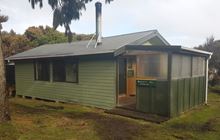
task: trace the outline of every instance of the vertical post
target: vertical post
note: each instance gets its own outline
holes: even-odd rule
[[[205,74],[206,78],[206,88],[205,91],[206,89],[205,94],[205,104],[207,104],[208,92],[208,70],[209,58],[207,58],[206,63],[206,76]]]
[[[50,60],[49,63],[49,67],[50,71],[49,69],[50,73],[50,81],[52,84],[53,80],[53,69],[52,60]]]
[[[168,81],[171,81],[172,79],[172,52],[169,52],[168,55],[168,74],[167,75]]]
[[[192,85],[193,73],[193,55],[191,55],[191,72],[190,83],[190,87],[189,85],[190,89],[189,94],[188,100],[189,98],[189,108],[191,108],[191,101],[192,103],[191,99],[192,101],[191,97],[192,91],[191,93],[192,89]]]
[[[36,61],[34,61],[34,67],[35,75],[35,79],[33,80],[38,80],[38,62]]]
[[[119,98],[118,100],[119,94],[119,59],[118,56],[115,60],[116,70],[116,107],[119,103],[119,100],[118,102]]]
[[[191,56],[191,79],[193,76],[193,56]]]
[[[172,117],[173,115],[172,108],[171,110],[172,106],[172,98],[171,100],[172,94],[171,96],[172,92],[171,90],[172,86],[171,88],[172,84],[171,86],[172,80],[172,54],[173,56],[172,52],[169,52],[168,55],[168,72],[167,76],[168,84],[168,94],[169,98],[168,99],[168,103],[169,117]]]

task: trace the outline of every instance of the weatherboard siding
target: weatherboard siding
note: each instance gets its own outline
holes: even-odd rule
[[[34,67],[32,61],[17,61],[15,66],[16,76],[16,89],[17,95],[28,96],[32,97],[52,100],[68,102],[77,102],[86,105],[107,109],[113,108],[116,104],[116,66],[115,61],[111,58],[99,57],[101,58],[91,57],[83,57],[79,59],[79,83],[52,82],[38,81],[34,81]]]
[[[206,88],[205,77],[203,76],[199,77],[186,78],[173,80],[171,82],[171,98],[170,102],[171,106],[170,111],[170,116],[172,117],[177,116],[183,112],[184,112],[198,105],[205,103],[205,86]]]

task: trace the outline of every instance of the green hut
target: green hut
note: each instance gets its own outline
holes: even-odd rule
[[[58,101],[79,103],[85,105],[106,109],[111,109],[117,107],[126,108],[148,113],[152,113],[170,117],[178,115],[182,112],[207,101],[207,72],[208,60],[212,54],[210,53],[193,49],[184,48],[180,46],[172,46],[155,30],[135,33],[115,36],[102,38],[99,43],[95,40],[68,43],[44,45],[15,55],[8,58],[5,60],[15,62],[16,95]]]

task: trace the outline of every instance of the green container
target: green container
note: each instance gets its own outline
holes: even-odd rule
[[[137,80],[136,83],[137,86],[142,87],[151,87],[155,88],[156,86],[156,80]]]
[[[205,85],[206,85],[204,76],[200,76],[202,77],[197,77],[187,78],[177,79],[169,81],[143,80],[137,80],[136,82],[137,96],[137,100],[136,109],[139,111],[152,114],[156,114],[168,117],[174,117],[180,115],[181,113],[186,111],[196,106],[204,103],[205,101]]]
[[[160,115],[167,116],[169,110],[168,109],[168,82],[166,81],[147,80],[146,80],[138,80],[136,81],[137,89],[137,100],[136,109],[139,111],[154,114],[158,114]]]

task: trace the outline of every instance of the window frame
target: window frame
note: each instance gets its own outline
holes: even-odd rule
[[[136,77],[139,78],[155,79],[160,81],[164,81],[168,80],[168,54],[167,52],[153,51],[148,54],[145,54],[137,55],[136,59],[138,61],[136,62],[138,66],[141,62],[139,61],[142,61],[142,64],[144,59],[145,59],[145,61],[147,56],[149,60],[149,56],[150,56],[157,61],[159,62],[154,64],[156,64],[155,67],[157,67],[157,74],[153,75],[145,75],[141,72],[144,72],[141,67],[137,66],[137,68]],[[160,70],[164,69],[165,70],[165,72]],[[148,63],[147,66],[151,64],[149,63]],[[163,66],[167,66],[164,68],[163,67]],[[150,62],[153,62],[151,61],[147,60]],[[144,65],[143,63],[142,65]],[[155,59],[156,58],[158,59]],[[151,70],[152,72],[152,69]]]
[[[33,61],[34,73],[34,81],[50,82],[54,83],[58,82],[59,83],[73,83],[78,84],[79,82],[79,59],[77,58],[69,58],[65,59],[61,58],[57,58],[55,59],[46,60],[44,59],[35,60]],[[65,66],[64,70],[65,68],[65,80],[63,81],[54,81],[54,72],[53,67],[54,69],[53,64],[54,64],[53,62],[57,60],[61,61],[63,60]],[[49,79],[47,80],[38,80],[37,64],[41,61],[43,62],[47,62],[48,64],[48,71],[49,71],[48,75]],[[66,81],[66,64],[68,63],[75,64],[76,66],[76,72],[75,70],[76,80],[74,81]]]
[[[52,77],[52,82],[60,82],[65,82],[66,77],[65,70],[66,70],[65,65],[65,60],[63,59],[55,59],[51,61],[52,69],[51,73],[52,72],[51,74],[53,78]],[[64,71],[62,72],[64,72],[63,75],[64,76],[63,79],[65,80],[61,81],[57,80],[55,81],[55,77],[54,79],[55,75],[55,62],[56,64],[59,60],[59,63],[63,64],[64,68],[63,66]]]
[[[79,65],[79,60],[77,59],[73,59],[72,61],[66,60],[64,60],[65,64],[65,70],[66,68],[66,63],[69,62],[75,62],[71,64],[76,64],[76,82],[66,81],[65,79],[65,83],[74,83],[78,84],[79,82],[79,67],[78,63]],[[65,74],[65,76],[66,76],[66,75]]]
[[[192,59],[192,77],[201,77],[205,76],[206,72],[205,74],[206,69],[205,71],[206,67],[205,69],[206,65],[206,61],[204,57],[197,56],[193,56]],[[198,69],[196,72],[196,74],[194,73],[195,71],[194,72],[195,64],[194,60],[197,59],[196,61],[198,62],[196,64],[198,68],[200,67],[200,63],[201,64],[204,66],[200,68],[202,68],[202,71],[203,72],[200,71],[201,69]]]
[[[51,70],[50,65],[50,61],[48,60],[40,59],[38,60],[34,60],[34,80],[37,81],[50,82],[51,77],[50,72],[51,71],[50,68]],[[39,62],[44,62],[48,63],[48,80],[45,80],[39,79],[38,73],[39,75],[37,64],[38,66]]]
[[[174,80],[179,79],[184,79],[191,78],[192,76],[192,60],[193,56],[191,55],[187,55],[179,53],[173,53],[172,56],[171,73],[171,77],[173,78],[170,78]],[[188,74],[183,72],[185,72],[185,71],[183,67],[185,67],[188,66]],[[179,67],[177,66],[176,65],[179,58],[179,63],[178,61]],[[184,63],[184,62],[189,62],[188,65],[184,65],[188,63]],[[174,68],[178,67],[179,69],[179,70]],[[184,60],[185,58],[185,61]],[[175,73],[176,72],[178,73]]]
[[[74,58],[70,57],[72,58],[66,57],[68,58],[56,58],[51,60],[52,70],[52,75],[53,77],[52,82],[57,83],[55,82],[60,83],[73,83],[78,84],[79,82],[79,64],[78,66],[79,62],[78,58]],[[63,81],[54,81],[54,61],[63,61],[65,67],[64,69],[65,71],[64,70],[65,74],[65,80]],[[66,81],[66,65],[69,61],[69,63],[72,62],[72,64],[76,64],[76,80],[75,82],[71,81]]]

